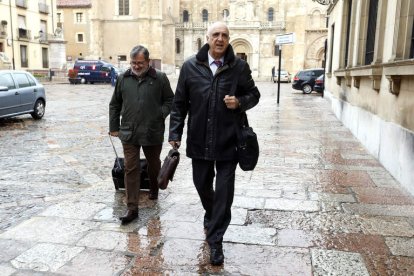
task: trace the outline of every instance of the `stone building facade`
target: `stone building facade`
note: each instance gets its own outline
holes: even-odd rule
[[[129,50],[136,44],[142,44],[149,48],[153,65],[169,74],[175,74],[186,58],[194,54],[206,41],[206,32],[209,25],[216,21],[226,21],[230,28],[230,42],[235,49],[237,54],[248,61],[252,69],[254,78],[267,79],[271,76],[271,68],[278,65],[278,57],[275,50],[275,39],[277,34],[296,33],[296,44],[282,46],[282,68],[293,73],[304,68],[323,66],[324,44],[328,32],[325,26],[326,7],[309,0],[280,0],[276,1],[264,0],[209,0],[205,1],[181,0],[140,1],[136,1],[114,0],[57,0],[58,13],[62,15],[64,35],[67,42],[67,54],[69,63],[78,58],[93,59],[103,59],[121,67],[128,67]],[[84,25],[72,23],[81,12],[85,21]],[[77,41],[80,31],[84,34],[82,42]]]
[[[11,1],[0,1],[0,69],[33,69],[48,70],[51,65],[51,57],[56,57],[57,55],[53,54],[56,48],[59,48],[60,41],[56,39],[55,28],[56,1],[50,0],[38,0],[34,1],[22,0],[15,0]]]
[[[329,48],[327,56],[327,71],[325,83],[325,94],[331,99],[332,107],[336,114],[353,133],[382,164],[386,167],[395,178],[414,195],[414,36],[414,0],[336,0],[329,8],[328,12],[329,20]]]
[[[230,29],[230,41],[237,55],[248,60],[255,78],[265,78],[270,76],[272,67],[278,65],[278,57],[275,48],[275,39],[277,34],[295,33],[296,40],[295,44],[282,46],[282,68],[291,72],[295,72],[304,68],[321,67],[323,63],[324,44],[327,32],[325,25],[325,8],[311,1],[287,1],[283,0],[277,1],[248,1],[244,0],[210,1],[196,1],[184,0],[180,2],[180,7],[175,30],[176,34],[175,41],[176,54],[175,63],[179,67],[187,57],[195,53],[205,41],[205,32],[210,22],[221,21],[227,22]]]

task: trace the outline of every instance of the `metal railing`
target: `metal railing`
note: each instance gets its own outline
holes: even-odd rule
[[[19,28],[17,30],[17,39],[20,40],[25,40],[27,41],[31,39],[31,31],[27,29]]]
[[[27,0],[15,0],[16,6],[19,7],[23,8],[27,8]]]
[[[247,28],[268,29],[285,29],[285,21],[267,22],[257,22],[259,21],[251,22],[235,22],[229,21],[228,24],[229,28],[235,27],[240,28]],[[178,29],[206,29],[214,22],[181,22],[175,24],[175,28]]]
[[[175,26],[178,29],[204,29],[208,28],[209,24],[208,22],[182,22],[180,23],[176,23]],[[211,22],[210,24],[212,24]]]
[[[49,5],[48,5],[44,3],[38,3],[39,11],[41,13],[49,14]]]

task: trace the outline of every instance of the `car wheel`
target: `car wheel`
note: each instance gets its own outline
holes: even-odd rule
[[[81,78],[81,84],[86,84],[87,82],[85,78]]]
[[[302,88],[303,93],[308,94],[310,94],[312,92],[312,88],[309,84],[305,84]]]
[[[45,110],[45,105],[43,101],[43,100],[38,99],[40,100],[37,100],[34,106],[34,110],[31,114],[31,116],[35,119],[40,119],[44,116]]]

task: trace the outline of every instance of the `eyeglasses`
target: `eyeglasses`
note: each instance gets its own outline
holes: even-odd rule
[[[130,61],[130,64],[134,66],[143,66],[148,62],[146,61]]]

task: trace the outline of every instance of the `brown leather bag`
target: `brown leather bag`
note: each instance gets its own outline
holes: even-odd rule
[[[180,154],[177,149],[171,149],[165,159],[158,176],[157,179],[159,188],[163,190],[167,188],[169,181],[172,181],[175,171],[180,159]]]

